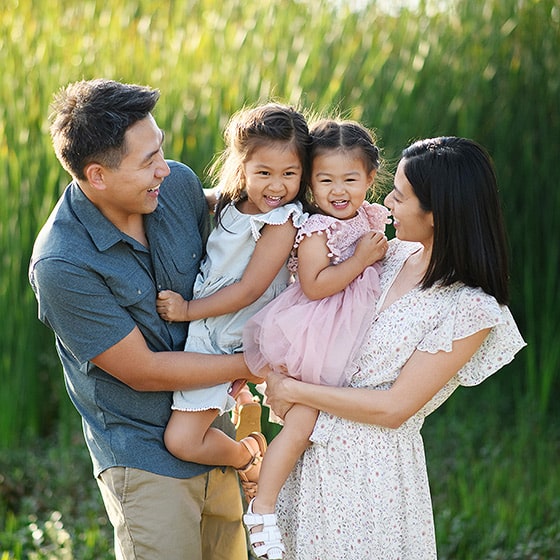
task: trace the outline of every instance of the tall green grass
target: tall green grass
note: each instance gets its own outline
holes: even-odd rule
[[[556,337],[560,329],[560,297],[557,285],[560,245],[560,190],[557,186],[560,127],[560,9],[556,0],[450,0],[444,4],[421,0],[417,10],[402,9],[395,15],[377,9],[373,0],[361,11],[351,11],[343,0],[262,0],[256,3],[233,0],[82,0],[6,0],[0,15],[0,230],[0,449],[16,446],[28,439],[57,432],[68,438],[79,422],[65,394],[51,333],[36,320],[36,303],[27,282],[27,267],[34,238],[68,179],[54,158],[48,136],[47,116],[52,93],[70,81],[101,76],[152,85],[163,91],[155,116],[166,133],[166,156],[188,162],[201,177],[216,151],[222,148],[221,132],[229,116],[241,106],[275,98],[319,112],[335,111],[376,128],[389,168],[405,145],[415,138],[449,133],[473,137],[488,148],[496,162],[511,243],[513,311],[529,346],[493,380],[474,390],[491,418],[495,400],[507,409],[512,462],[507,468],[519,480],[524,473],[515,471],[526,461],[532,445],[542,464],[534,474],[537,483],[544,484],[549,459],[558,458],[558,449],[542,435],[542,428],[556,419],[552,406],[560,388],[560,352]],[[459,413],[462,429],[468,431],[478,410],[465,411],[459,397],[440,413],[453,420]],[[451,505],[476,516],[468,497],[471,482],[466,479],[463,492]],[[498,471],[492,484],[505,484],[507,476],[499,465],[488,465]],[[527,500],[530,514],[545,524],[546,516]],[[471,460],[467,453],[456,469],[465,477]],[[504,505],[498,517],[508,520]]]
[[[557,560],[560,556],[560,480],[555,474],[560,454],[560,425],[557,413],[544,424],[538,417],[520,416],[510,406],[497,380],[488,380],[488,387],[477,389],[463,388],[435,414],[428,418],[423,431],[435,518],[439,560]]]
[[[0,285],[3,350],[0,373],[4,388],[0,401],[0,438],[6,444],[15,442],[23,434],[49,430],[59,410],[60,382],[50,334],[35,321],[35,303],[26,281],[26,268],[34,236],[68,179],[55,160],[47,134],[48,107],[53,93],[69,81],[100,76],[151,84],[163,90],[156,117],[167,133],[166,155],[187,162],[202,176],[214,153],[222,148],[221,131],[229,116],[243,105],[274,97],[318,111],[336,111],[376,128],[389,161],[413,138],[441,134],[469,135],[486,145],[496,160],[512,245],[513,310],[530,345],[509,370],[514,398],[532,404],[545,415],[558,388],[560,351],[554,339],[560,327],[558,291],[556,285],[560,246],[559,226],[560,190],[554,187],[559,128],[559,8],[554,0],[529,1],[449,2],[446,10],[434,12],[431,2],[421,2],[418,11],[401,10],[397,17],[371,7],[359,12],[349,10],[343,2],[312,2],[269,0],[256,3],[211,0],[162,3],[156,0],[70,1],[9,0],[0,17],[0,64],[4,71],[0,80],[0,168],[3,172],[0,235],[2,266]]]

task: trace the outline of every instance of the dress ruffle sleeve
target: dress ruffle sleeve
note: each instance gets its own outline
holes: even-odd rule
[[[356,217],[342,221],[334,217],[320,214],[312,214],[298,231],[294,245],[296,249],[303,239],[314,234],[326,236],[326,244],[329,251],[328,256],[335,265],[345,260],[354,253],[355,246],[361,236],[371,230],[384,232],[386,224],[390,223],[388,209],[381,205],[364,202],[358,210]]]
[[[315,233],[322,232],[330,228],[339,221],[332,217],[319,214],[312,214],[299,229],[296,238],[297,245],[304,237],[308,237]]]
[[[290,218],[296,228],[300,228],[308,218],[308,214],[304,212],[301,203],[296,201],[274,209],[267,213],[251,216],[250,220],[252,233],[256,242],[260,237],[260,232],[263,226],[268,224],[273,225],[281,225],[287,222]]]
[[[305,237],[309,237],[314,234],[322,235],[326,235],[326,244],[329,250],[328,257],[336,264],[342,260],[342,252],[348,241],[348,233],[342,226],[338,219],[328,216],[318,214],[314,214],[308,219],[298,231],[294,245],[294,249],[298,247],[300,243]]]
[[[479,349],[457,374],[458,381],[461,385],[468,386],[478,385],[492,374],[513,360],[515,354],[526,345],[516,325],[509,309],[505,306],[499,305],[495,299],[481,290],[473,288],[466,288],[461,291],[453,309],[450,309],[439,326],[428,334],[418,346],[418,350],[434,353],[442,350],[447,352],[451,351],[453,341],[465,338],[487,327],[492,329]]]

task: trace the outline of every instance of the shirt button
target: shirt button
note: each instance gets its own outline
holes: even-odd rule
[[[196,253],[193,253],[192,256],[193,259],[196,259],[197,257]]]

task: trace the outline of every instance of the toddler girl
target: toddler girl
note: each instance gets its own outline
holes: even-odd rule
[[[388,210],[381,205],[369,203],[365,200],[379,166],[379,152],[369,131],[357,123],[349,121],[323,120],[311,129],[311,203],[316,211],[298,231],[295,244],[297,251],[297,281],[246,323],[243,338],[246,363],[256,375],[267,365],[298,379],[317,384],[347,385],[347,366],[360,346],[379,292],[379,280],[376,262],[383,258],[387,249],[387,241],[383,233],[388,219]],[[272,559],[282,558],[283,547],[274,513],[277,496],[288,475],[307,446],[317,417],[317,410],[295,404],[285,416],[283,429],[270,445],[262,468],[257,497],[251,501],[244,520],[250,532],[251,543],[257,556]]]

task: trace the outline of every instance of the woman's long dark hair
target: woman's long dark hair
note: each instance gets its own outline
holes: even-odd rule
[[[440,137],[417,141],[403,151],[404,172],[424,210],[433,213],[434,235],[431,259],[422,283],[422,287],[429,287],[438,282],[448,285],[458,281],[470,286],[481,288],[503,305],[509,302],[507,243],[495,172],[491,158],[484,148],[472,140],[455,137]]]

